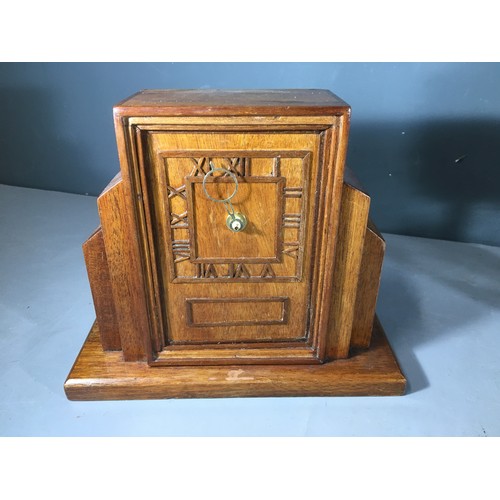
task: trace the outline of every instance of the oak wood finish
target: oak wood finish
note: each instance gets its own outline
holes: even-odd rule
[[[142,271],[136,247],[137,243],[137,236],[133,230],[132,215],[128,210],[125,202],[123,181],[117,176],[98,198],[98,209],[100,217],[112,292],[124,359],[128,361],[137,361],[146,360],[148,356],[148,344],[149,336],[144,335],[149,329],[143,290]]]
[[[202,176],[192,178],[188,177],[188,204],[195,225],[190,232],[190,244],[192,251],[190,262],[214,264],[219,263],[227,264],[264,263],[280,262],[282,247],[280,238],[282,230],[282,197],[284,178],[252,177],[239,180],[237,196],[233,205],[236,210],[248,216],[248,226],[238,234],[227,231],[218,231],[217,239],[214,243],[214,228],[224,229],[225,220],[228,214],[226,208],[221,204],[217,205],[204,194],[202,187]],[[216,199],[225,199],[234,191],[232,179],[226,177],[205,183],[207,192]],[[254,199],[260,203],[252,202]]]
[[[94,325],[65,383],[65,393],[70,400],[101,400],[224,397],[305,396],[359,396],[376,395],[381,396],[400,395],[404,393],[405,380],[377,319],[374,324],[372,345],[370,350],[361,351],[351,358],[318,365],[273,365],[178,367],[152,368],[143,363],[126,363],[117,352],[103,352],[99,340],[98,325]]]
[[[385,250],[385,242],[382,236],[371,219],[367,217],[367,223],[364,238],[362,257],[357,282],[356,299],[353,312],[352,326],[350,348],[368,348],[370,345],[373,319],[375,315],[375,311]],[[344,179],[344,189],[354,190],[358,192],[356,196],[360,203],[365,205],[366,215],[368,216],[370,198],[357,177],[351,168],[346,168]],[[357,231],[358,244],[360,244],[362,232]],[[339,240],[344,241],[345,238],[339,235]],[[343,207],[348,198],[347,197],[342,203]],[[359,230],[364,228],[360,225]]]
[[[68,396],[75,399],[283,395],[398,394],[404,390],[404,379],[374,315],[385,243],[368,218],[370,199],[349,170],[344,171],[350,112],[348,105],[326,90],[277,91],[142,91],[113,108],[121,171],[97,200],[102,227],[83,245],[98,319],[65,385]],[[225,224],[227,213],[223,205],[208,199],[202,186],[206,176],[206,191],[215,198],[225,197],[239,185],[232,202],[235,210],[245,214],[249,223],[242,233],[231,233]],[[211,165],[225,170],[208,173]],[[122,353],[109,351],[121,345]]]
[[[207,353],[205,363],[216,363],[218,355],[222,364],[232,356],[240,357],[233,344],[238,334],[242,343],[255,342],[242,358],[251,363],[249,354],[259,348],[266,349],[267,357],[255,355],[254,363],[303,362],[303,354],[297,355],[298,350],[288,345],[289,340],[300,339],[303,345],[300,353],[308,353],[311,363],[321,362],[325,356],[320,344],[325,335],[330,298],[331,272],[340,203],[349,113],[348,106],[329,92],[321,91],[250,92],[244,105],[241,92],[209,93],[203,97],[196,92],[160,92],[142,93],[116,107],[115,116],[118,137],[124,139],[124,153],[120,158],[122,173],[136,195],[127,201],[135,202],[134,213],[140,243],[152,344],[161,347],[153,349],[151,363],[164,364],[174,358],[180,358],[179,345],[197,343],[201,352],[195,353],[190,345],[185,354],[185,364],[203,362],[204,338],[222,344],[228,339],[226,354],[219,349]],[[265,262],[257,268],[249,261],[225,263],[222,270],[216,261],[199,264],[193,273],[193,232],[196,240],[196,213],[191,199],[191,207],[183,203],[192,197],[191,177],[207,173],[203,168],[209,159],[232,159],[240,150],[250,157],[252,177],[262,168],[264,157],[273,157],[274,167],[266,174],[285,177],[284,203],[281,234],[283,250],[278,256],[280,263]],[[290,312],[288,325],[211,327],[210,334],[187,325],[185,301],[190,298],[251,298],[263,293],[269,296],[285,296],[290,298]],[[249,196],[247,211],[258,213],[258,207],[252,204],[267,203],[258,196]],[[283,173],[292,158],[302,158],[303,167]],[[241,245],[235,245],[232,256],[245,255]],[[229,280],[234,283],[216,286],[215,280]],[[152,106],[149,113],[138,112],[144,106]],[[207,108],[198,114],[200,101]],[[312,110],[309,116],[303,116],[307,106]],[[298,173],[302,176],[298,185],[294,176]],[[176,346],[175,356],[167,353]],[[264,108],[263,116],[254,116]],[[189,167],[181,164],[191,159]],[[199,283],[188,285],[195,278]]]
[[[337,251],[335,259],[333,289],[331,307],[331,318],[327,341],[327,358],[332,359],[344,358],[348,356],[351,343],[351,335],[353,328],[357,290],[363,252],[370,199],[367,195],[344,182],[343,188]],[[372,316],[370,323],[374,322]]]
[[[102,231],[99,227],[87,240],[82,247],[94,304],[96,315],[98,319],[101,342],[103,350],[121,350],[121,343],[118,324],[112,292],[111,282]]]
[[[371,220],[369,220],[365,236],[361,266],[361,270],[357,288],[353,322],[352,326],[351,347],[358,348],[369,348],[371,339],[372,323],[375,313],[376,305],[380,282],[384,254],[385,252],[385,242],[378,230]]]
[[[285,116],[289,115],[298,116],[331,116],[349,108],[344,101],[327,90],[315,89],[237,90],[220,90],[216,89],[198,90],[166,90],[162,89],[141,91],[115,105],[115,113],[122,116],[225,116]]]
[[[312,225],[307,225],[305,220],[313,218],[313,203],[307,203],[309,190],[314,192],[320,162],[309,159],[311,155],[316,159],[319,154],[320,139],[317,134],[204,133],[148,133],[150,168],[144,168],[144,184],[150,204],[145,207],[147,234],[157,235],[147,250],[161,275],[172,277],[164,280],[158,295],[167,298],[161,309],[168,322],[167,346],[196,342],[204,349],[202,344],[301,339],[304,345],[308,340],[307,320],[307,304],[312,282],[307,272],[311,266]],[[290,313],[286,323],[234,325],[234,320],[224,325],[224,318],[219,318],[218,325],[203,329],[191,327],[184,314],[186,301],[194,298],[221,299],[237,298],[243,300],[233,308],[239,308],[244,318],[248,313],[242,309],[250,307],[259,316],[259,303],[251,303],[253,297],[287,296],[290,304]],[[209,161],[220,167],[233,168],[238,177],[239,187],[237,195],[232,201],[236,210],[246,214],[249,221],[248,228],[238,234],[231,233],[225,226],[226,210],[222,205],[207,199],[202,190],[202,180],[209,169]],[[234,189],[234,183],[226,177],[207,184],[207,191],[216,185],[221,192],[211,192],[212,196],[223,198]],[[201,358],[191,350],[186,355],[186,362],[199,363]],[[257,355],[254,362],[273,362],[273,358]],[[172,356],[158,355],[156,362],[167,362]],[[281,362],[284,354],[277,352],[274,360]],[[313,349],[308,349],[312,363],[316,355]],[[220,351],[221,362],[225,362],[226,354]],[[244,163],[246,172],[244,176],[241,168]],[[289,350],[292,358],[297,351]],[[267,348],[266,344],[253,347]],[[236,152],[246,157],[234,156]],[[210,363],[217,360],[211,356]]]
[[[289,308],[289,297],[268,297],[264,298],[254,297],[252,298],[196,299],[188,299],[186,302],[187,307],[188,325],[201,327],[206,326],[215,326],[220,324],[231,326],[241,326],[283,324],[288,322]],[[244,304],[245,308],[237,308],[239,304]]]

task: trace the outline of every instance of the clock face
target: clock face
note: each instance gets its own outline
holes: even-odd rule
[[[187,195],[186,206],[187,212],[192,214],[190,225],[190,262],[212,264],[216,265],[236,263],[247,264],[280,263],[281,243],[283,228],[282,206],[285,178],[278,176],[235,176],[238,188],[236,194],[231,200],[231,208],[222,203],[214,202],[214,196],[225,196],[235,185],[232,178],[228,176],[211,177],[209,182],[203,183],[204,175],[185,178]],[[184,267],[181,272],[189,276],[190,271],[195,272],[195,268]],[[231,210],[236,210],[235,214],[231,217]],[[248,157],[244,161],[250,164]],[[217,160],[224,162],[222,158]],[[224,270],[220,268],[222,275]]]
[[[314,293],[315,268],[313,254],[318,234],[315,230],[321,184],[321,159],[325,141],[320,131],[285,132],[177,132],[154,130],[148,132],[143,140],[141,184],[145,206],[144,228],[147,245],[146,253],[150,256],[151,285],[155,287],[154,303],[162,325],[162,350],[157,354],[160,361],[176,356],[185,349],[212,348],[211,359],[225,356],[224,349],[242,345],[249,349],[304,349],[304,357],[314,357],[310,345],[313,341],[311,297]]]

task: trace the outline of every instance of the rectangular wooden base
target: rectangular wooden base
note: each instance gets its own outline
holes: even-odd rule
[[[405,390],[406,381],[400,369],[377,317],[374,324],[372,342],[369,349],[353,353],[350,358],[334,361],[320,365],[268,365],[181,367],[151,367],[141,362],[123,362],[121,352],[104,352],[101,347],[97,322],[93,326],[88,337],[64,385],[67,397],[71,400],[108,400],[186,398],[294,396],[373,396],[402,395]]]

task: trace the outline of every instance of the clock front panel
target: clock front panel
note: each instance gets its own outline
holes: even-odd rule
[[[241,344],[257,348],[280,345],[303,345],[308,341],[314,228],[315,196],[317,192],[320,134],[315,132],[288,133],[196,132],[148,132],[145,146],[144,189],[148,209],[146,227],[150,246],[154,249],[153,270],[163,331],[165,349],[207,347],[220,349]],[[240,230],[232,231],[227,224],[231,214],[244,214],[246,225]]]

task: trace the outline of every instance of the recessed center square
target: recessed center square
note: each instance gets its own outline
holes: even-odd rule
[[[187,177],[186,182],[188,205],[188,214],[192,221],[193,229],[190,233],[191,262],[227,263],[236,262],[256,263],[265,262],[279,262],[282,208],[284,177],[238,177],[237,192],[231,200],[233,211],[243,214],[247,220],[247,225],[242,231],[234,232],[229,229],[225,222],[232,207],[226,203],[214,201],[226,198],[235,191],[235,183],[233,177],[208,177],[203,187],[203,177]]]

